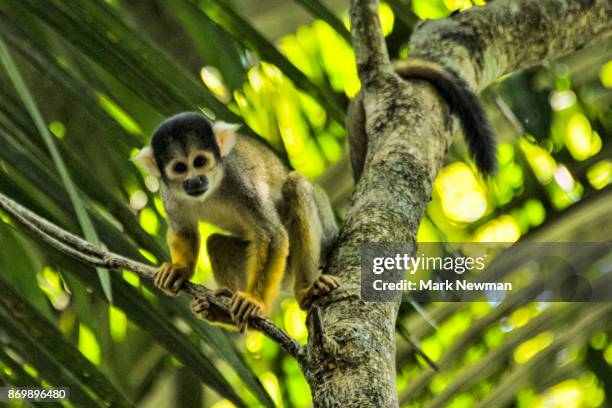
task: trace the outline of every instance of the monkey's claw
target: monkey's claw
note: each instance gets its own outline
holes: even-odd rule
[[[197,318],[206,320],[213,323],[220,323],[230,325],[234,324],[231,317],[227,312],[209,301],[206,297],[196,297],[191,304],[191,311],[195,314]]]
[[[178,293],[183,283],[189,279],[191,272],[188,267],[183,267],[168,263],[163,263],[156,272],[154,279],[154,285],[170,296],[176,296]]]
[[[336,278],[330,275],[323,274],[313,283],[312,293],[316,296],[321,296],[327,294],[339,287],[339,284]]]
[[[191,309],[194,314],[200,319],[208,319],[209,311],[211,306],[209,301],[206,298],[200,297],[193,300],[191,304]]]
[[[233,295],[230,301],[230,311],[233,320],[241,333],[244,333],[248,325],[248,321],[250,317],[262,314],[263,310],[263,306],[262,303],[243,292],[237,291]]]
[[[335,277],[331,275],[321,274],[317,280],[313,283],[300,304],[302,309],[308,309],[317,298],[327,294],[335,290],[340,286],[338,281]]]

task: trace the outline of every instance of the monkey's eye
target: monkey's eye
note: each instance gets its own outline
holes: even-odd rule
[[[206,158],[202,156],[198,156],[194,159],[193,164],[193,166],[197,168],[203,167],[206,163]]]
[[[181,162],[179,162],[174,165],[173,170],[177,173],[183,173],[187,171],[187,165]]]

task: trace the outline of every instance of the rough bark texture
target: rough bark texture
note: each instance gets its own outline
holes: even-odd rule
[[[395,322],[399,304],[392,303],[365,303],[360,300],[360,275],[361,247],[363,242],[414,242],[421,216],[431,196],[432,184],[452,138],[452,118],[445,104],[429,85],[422,82],[405,82],[394,74],[389,62],[377,15],[378,2],[374,0],[351,0],[352,35],[363,92],[368,138],[368,156],[365,170],[353,196],[353,203],[326,271],[341,278],[342,287],[318,303],[309,316],[310,340],[300,361],[311,388],[315,407],[389,407],[398,405],[395,383]],[[480,90],[505,73],[556,58],[578,49],[610,29],[612,3],[608,0],[499,0],[494,3],[442,20],[426,22],[417,29],[411,40],[411,54],[442,62],[457,72],[475,90]]]
[[[417,56],[443,63],[456,71],[477,91],[484,89],[495,80],[506,73],[544,63],[580,49],[595,39],[609,32],[612,19],[612,6],[610,0],[514,0],[512,1],[496,1],[484,7],[476,7],[447,19],[426,21],[413,35],[410,42],[411,55]]]

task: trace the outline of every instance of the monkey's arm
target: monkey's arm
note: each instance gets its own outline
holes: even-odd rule
[[[177,295],[182,284],[193,276],[198,256],[200,245],[200,237],[197,227],[194,226],[186,228],[179,228],[175,231],[172,227],[168,227],[167,242],[170,248],[172,263],[162,263],[156,274],[154,281],[155,285],[170,295]]]

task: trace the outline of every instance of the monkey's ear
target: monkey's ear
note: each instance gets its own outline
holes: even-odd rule
[[[225,156],[230,153],[235,143],[236,139],[236,132],[240,125],[238,124],[232,124],[224,122],[215,122],[213,125],[213,132],[215,136],[216,141],[220,151],[221,156]]]
[[[148,173],[158,178],[161,174],[153,154],[153,149],[149,146],[148,146],[141,149],[139,153],[130,160],[138,164],[144,168]]]

